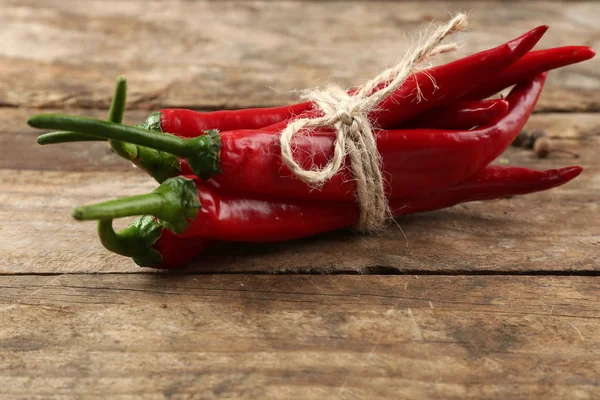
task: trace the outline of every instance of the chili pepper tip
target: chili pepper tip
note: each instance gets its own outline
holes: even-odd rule
[[[580,175],[583,170],[583,167],[579,166],[572,166],[570,167],[566,167],[559,170],[558,173],[565,181],[566,182],[571,180],[575,178]]]

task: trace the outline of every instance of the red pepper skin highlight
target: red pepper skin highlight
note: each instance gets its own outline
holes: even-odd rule
[[[517,83],[529,80],[541,73],[590,59],[595,56],[595,52],[592,48],[585,46],[567,46],[530,52],[508,68],[467,93],[463,98],[464,100],[475,99],[483,99],[494,95],[506,88]]]
[[[267,108],[261,108],[234,110],[225,110],[210,112],[201,112],[183,109],[166,109],[160,110],[161,118],[161,127],[163,132],[168,132],[183,137],[196,137],[202,135],[205,130],[217,129],[221,131],[225,131],[243,129],[258,129],[286,120],[311,108],[311,102],[305,102],[286,106]]]
[[[546,75],[542,74],[532,81],[515,87],[507,99],[511,108],[506,115],[491,125],[473,130],[448,131],[423,129],[374,132],[383,162],[383,171],[387,184],[386,190],[389,198],[412,196],[442,189],[464,181],[491,162],[505,150],[524,126],[535,105],[543,87]],[[282,161],[277,137],[268,132],[256,131],[231,131],[221,133],[220,169],[222,173],[213,176],[210,181],[216,186],[246,192],[318,200],[355,202],[355,185],[347,168],[327,182],[318,190],[314,190],[294,176]],[[325,165],[331,157],[335,138],[330,133],[296,137],[294,143],[297,160],[304,168]],[[184,160],[181,168],[185,175],[193,175]]]
[[[322,202],[264,196],[240,197],[239,193],[216,189],[196,178],[198,194],[202,208],[185,232],[179,236],[189,238],[202,238],[229,241],[262,242],[276,242],[300,238],[351,226],[355,223],[358,217],[358,211],[355,204],[340,202]],[[537,171],[521,168],[498,166],[488,166],[473,177],[453,187],[447,188],[434,193],[395,199],[389,203],[395,216],[438,209],[470,201],[485,200],[546,190],[563,184],[575,178],[582,171],[582,167],[569,167],[557,170]]]
[[[469,129],[478,126],[484,126],[489,124],[506,114],[509,109],[509,104],[506,100],[498,99],[492,100],[465,101],[454,104],[441,109],[432,111],[418,117],[412,119],[404,124],[401,128],[406,129],[426,128],[431,129],[443,129],[447,130],[454,129]]]

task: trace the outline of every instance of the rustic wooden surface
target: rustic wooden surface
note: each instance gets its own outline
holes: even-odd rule
[[[598,398],[600,359],[600,277],[429,276],[348,276],[154,275],[93,275],[5,276],[0,289],[3,340],[0,355],[0,397],[60,395],[70,399],[103,393],[105,398],[222,398],[357,399],[440,398],[449,399],[514,398]]]
[[[576,181],[549,192],[493,202],[474,203],[400,219],[380,237],[362,237],[345,231],[278,245],[222,244],[180,272],[169,274],[140,269],[127,259],[107,253],[97,242],[94,223],[74,223],[68,213],[74,205],[145,192],[156,186],[150,179],[111,153],[103,142],[44,147],[34,145],[37,132],[26,126],[25,119],[40,110],[104,116],[116,75],[127,74],[131,91],[126,121],[137,123],[156,107],[188,107],[208,110],[223,107],[265,106],[294,101],[290,90],[333,81],[347,86],[363,80],[404,53],[413,35],[433,20],[445,20],[449,11],[471,10],[470,33],[457,38],[461,55],[496,45],[541,23],[552,26],[539,47],[579,44],[600,47],[599,2],[273,2],[0,0],[0,149],[0,398],[9,398],[305,398],[597,398],[600,394],[600,299],[598,295],[600,263],[600,63],[598,59],[553,73],[527,129],[546,128],[559,146],[582,154],[579,160],[557,155],[541,161],[525,150],[510,148],[500,161],[544,170],[578,163],[586,169]],[[320,273],[315,275],[290,275],[285,272]]]

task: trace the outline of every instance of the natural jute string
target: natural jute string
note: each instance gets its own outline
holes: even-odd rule
[[[368,116],[369,112],[401,86],[421,62],[433,55],[452,50],[454,46],[439,46],[448,35],[463,30],[467,27],[467,15],[460,13],[448,23],[438,28],[424,43],[398,63],[364,84],[351,94],[337,86],[329,86],[324,90],[309,90],[303,94],[302,98],[310,101],[322,111],[323,116],[315,118],[303,118],[294,120],[281,132],[280,139],[282,157],[285,163],[299,179],[314,187],[319,187],[341,170],[347,154],[350,161],[350,167],[356,183],[356,198],[360,208],[360,217],[355,229],[362,231],[375,231],[382,228],[389,214],[381,168],[381,160]],[[333,158],[322,168],[317,170],[311,169],[305,170],[293,159],[292,138],[303,129],[314,129],[324,127],[334,128],[336,135]]]

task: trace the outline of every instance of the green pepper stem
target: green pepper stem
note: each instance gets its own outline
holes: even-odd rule
[[[105,141],[108,139],[101,137],[92,135],[88,135],[75,132],[56,131],[41,135],[37,139],[37,143],[41,145],[54,144],[73,142],[100,141]]]
[[[116,83],[114,93],[108,115],[108,121],[116,123],[121,123],[124,115],[126,100],[127,84],[124,76],[118,76]],[[41,145],[65,143],[70,142],[95,141],[106,141],[107,139],[102,137],[75,132],[62,132],[53,132],[41,135],[37,139],[37,143]],[[128,159],[127,154],[121,142],[115,141],[110,141],[111,146],[116,153]]]
[[[111,122],[119,124],[122,122],[124,114],[127,95],[127,83],[125,77],[119,76],[116,82],[113,96],[109,110],[107,120]],[[129,153],[124,142],[113,140],[109,140],[109,143],[112,149],[119,155],[124,158],[129,158]]]
[[[114,231],[112,224],[112,219],[106,220],[98,220],[98,235],[103,246],[110,251],[123,256],[132,257],[138,256],[147,252],[147,246],[144,241],[135,235],[136,232],[130,227],[126,228],[118,233]]]
[[[112,149],[121,157],[132,162],[137,166],[148,173],[160,183],[169,178],[180,175],[181,169],[177,156],[172,154],[147,147],[121,141],[111,140]],[[79,133],[69,132],[52,132],[38,137],[38,144],[51,144],[77,141],[108,140],[105,138]],[[153,112],[143,123],[138,125],[137,127],[154,131],[161,132],[161,112]]]
[[[88,206],[76,207],[71,215],[77,220],[106,220],[137,215],[152,215],[158,218],[167,229],[177,233],[183,232],[189,225],[188,220],[193,219],[201,207],[194,181],[183,177],[174,177],[167,180],[151,193],[113,200]]]
[[[98,235],[103,246],[110,251],[123,256],[132,257],[137,264],[144,267],[156,267],[162,265],[162,256],[157,250],[153,248],[153,244],[158,240],[162,233],[162,229],[158,223],[150,216],[142,216],[126,228],[116,233],[112,226],[112,220],[102,220],[98,221]]]
[[[217,130],[205,131],[205,135],[188,139],[181,138],[173,135],[141,128],[123,125],[91,118],[79,117],[57,114],[38,114],[27,120],[30,126],[43,129],[58,129],[74,131],[132,143],[175,155],[186,159],[190,167],[196,176],[207,179],[213,175],[221,172],[219,158],[221,146],[221,139]]]
[[[125,76],[119,76],[117,79],[111,104],[108,114],[108,120],[115,123],[121,123],[123,119],[124,114],[127,95],[127,84]]]
[[[140,195],[123,198],[88,206],[76,207],[73,211],[72,216],[78,220],[95,220],[120,218],[128,216],[141,215],[147,214],[156,216],[161,219],[161,213],[163,208],[174,206],[170,204],[164,204],[165,200],[159,195],[152,193]]]
[[[58,114],[39,114],[32,117],[28,120],[28,124],[33,127],[44,129],[48,129],[67,130],[104,137],[110,139],[124,141],[160,150],[182,157],[193,156],[193,148],[188,144],[189,140],[163,133],[135,127],[123,125],[91,118],[73,116]]]

